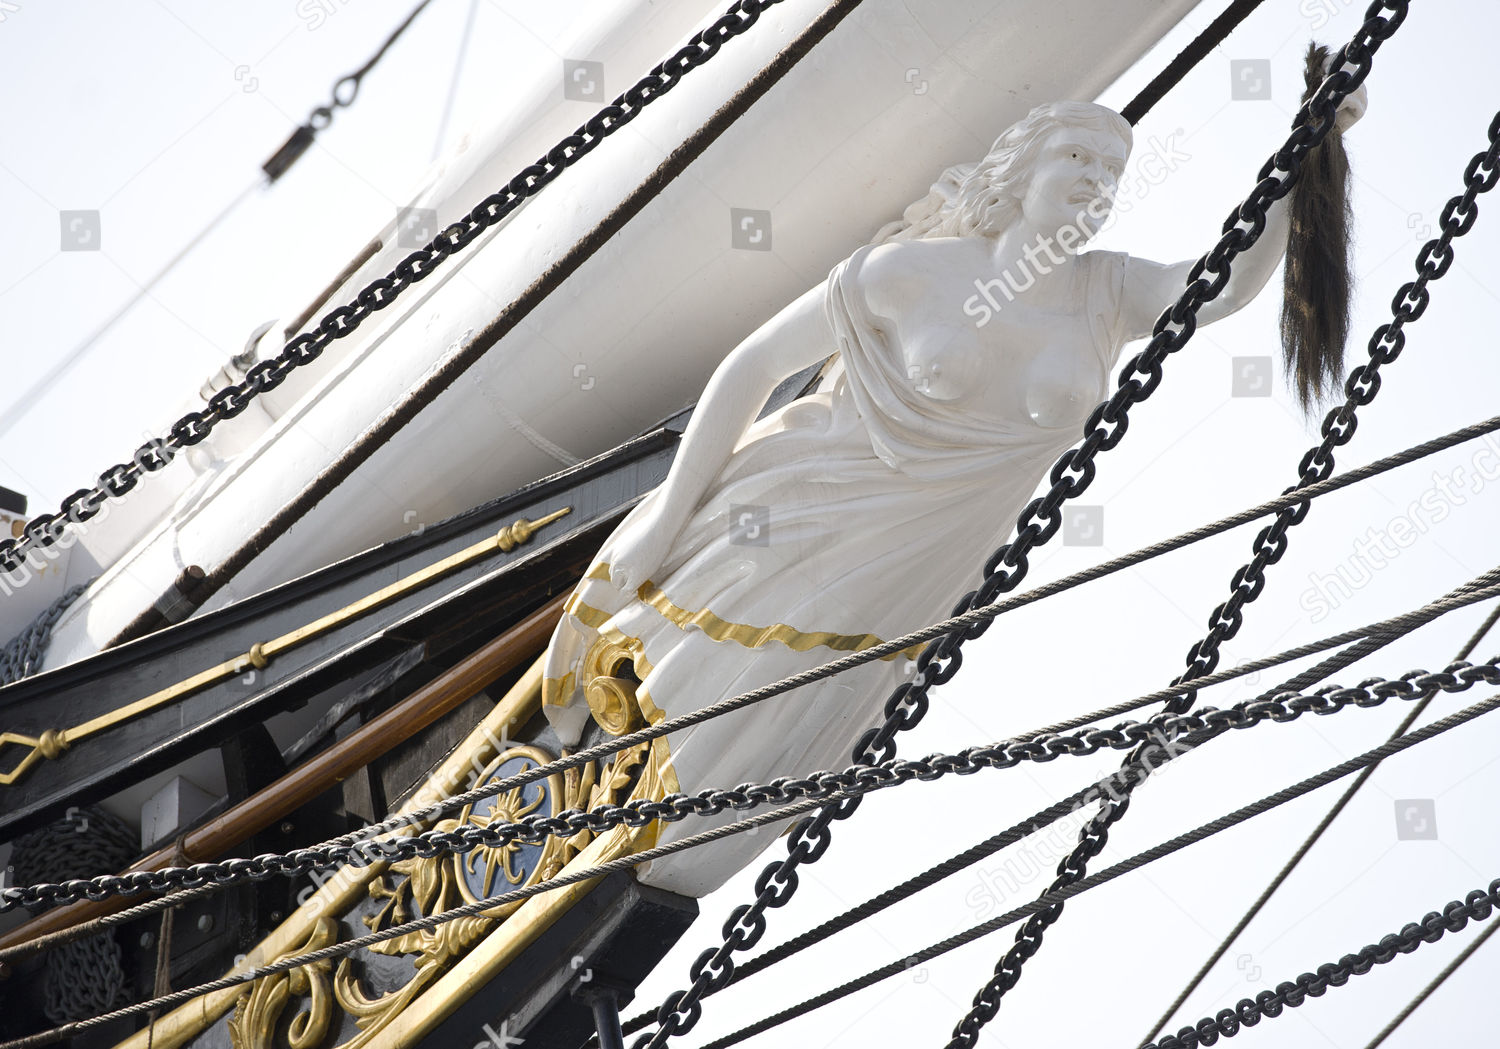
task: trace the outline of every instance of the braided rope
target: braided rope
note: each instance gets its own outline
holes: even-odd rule
[[[481,846],[500,848],[513,843],[538,843],[550,836],[565,836],[585,831],[598,833],[618,825],[641,826],[655,819],[673,819],[692,814],[710,815],[759,803],[760,793],[810,781],[783,777],[768,785],[747,785],[732,791],[706,790],[694,795],[674,795],[660,801],[642,800],[553,816],[534,814],[518,822],[384,839],[373,836],[385,827],[371,828],[372,836],[362,840],[357,834],[306,849],[254,857],[7,889],[0,893],[0,914],[17,906],[163,892],[265,879],[280,874],[300,874],[335,866],[428,857],[444,851],[467,851]],[[1151,745],[1163,731],[1179,735],[1210,723],[1230,729],[1242,711],[1256,720],[1271,715],[1271,707],[1302,702],[1318,703],[1284,689],[1273,697],[1268,693],[1222,712],[1208,707],[1198,714],[1162,713],[1145,722],[1123,722],[1113,730],[1097,729],[1069,736],[1046,732],[1027,740],[963,752],[1006,768],[1025,760],[1048,761],[1064,753],[1087,754],[1104,747],[1119,749]],[[1377,624],[1368,631],[1372,639],[1389,639],[1457,608],[1500,595],[1500,569],[1495,569],[1440,600]],[[1410,685],[1371,678],[1359,687],[1409,692]],[[848,772],[895,768],[907,764],[890,759],[880,764],[859,763]],[[483,788],[483,795],[510,789],[508,780]],[[1491,673],[1487,665],[1463,671],[1471,675]],[[528,782],[535,770],[509,779]],[[1412,671],[1398,680],[1405,682],[1421,674]],[[1290,681],[1317,680],[1303,673]],[[1352,660],[1326,664],[1334,670]],[[1439,688],[1449,679],[1431,678]],[[762,799],[789,800],[802,795]],[[1339,708],[1353,696],[1338,700]],[[1462,671],[1468,664],[1450,666]]]
[[[365,829],[321,842],[319,848],[368,843],[369,837],[400,831],[416,823],[428,822],[459,807],[605,757],[869,662],[959,627],[968,626],[1180,548],[1302,500],[1313,499],[1499,429],[1499,416],[1451,432],[1301,490],[1282,496],[1003,601],[975,609],[857,653],[853,653],[763,687],[597,745],[493,783],[482,785],[413,813],[395,816]],[[1144,707],[1185,692],[1246,675],[1366,636],[1400,628],[1418,611],[1331,636],[1194,680],[1193,685],[1177,685],[1042,729],[1034,733],[1057,732]],[[1479,600],[1479,595],[1452,599],[1430,607],[1442,611]],[[0,913],[7,907],[0,895]],[[10,956],[10,952],[0,952],[0,960]],[[51,934],[49,942],[64,934]]]
[[[995,931],[1024,920],[1108,882],[1309,793],[1350,774],[1500,708],[1499,694],[1373,749],[1095,873],[1061,887],[1049,890],[1037,899],[909,955],[705,1045],[701,1049],[724,1049],[933,959]]]
[[[750,808],[768,801],[793,800],[792,804],[670,843],[353,939],[226,976],[204,984],[122,1008],[108,1014],[0,1044],[0,1049],[34,1049],[119,1019],[185,1003],[200,996],[348,954],[353,951],[581,881],[593,879],[818,808],[846,797],[854,797],[916,780],[928,781],[989,767],[1009,767],[1001,748],[992,746],[919,761],[897,760],[878,766],[856,766],[845,772],[715,794],[744,794],[734,808]],[[1055,903],[1071,897],[1285,803],[1352,772],[1464,724],[1500,706],[1499,693],[1403,737],[1394,740],[1100,872],[881,970],[879,980]],[[1183,716],[1202,726],[1184,738],[1169,740],[1167,746],[1180,754],[1228,729],[1271,721],[1294,720],[1304,712],[1332,713],[1350,706],[1375,706],[1391,695],[1412,699],[1433,683],[1445,691],[1463,691],[1480,681],[1500,683],[1500,660],[1482,667],[1451,667],[1442,673],[1375,683],[1351,689],[1329,689],[1312,696],[1286,697],[1285,704],[1253,701],[1240,708]],[[1108,775],[1087,792],[1086,804],[1137,784],[1151,773],[1151,764],[1142,758]],[[1034,761],[1083,752],[1067,747],[1054,754],[1039,740],[1021,750]],[[1136,749],[1124,725],[1117,731],[1119,749]],[[693,813],[670,808],[655,817],[671,822]],[[757,1031],[709,1043],[708,1049],[732,1043]]]

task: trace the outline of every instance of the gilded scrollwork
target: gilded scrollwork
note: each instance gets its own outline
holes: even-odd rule
[[[291,1018],[286,1028],[286,1042],[290,1049],[312,1049],[326,1038],[334,1010],[330,982],[331,960],[324,960],[283,973],[279,973],[257,980],[238,1002],[227,1024],[235,1049],[272,1049],[279,1044],[277,1037],[283,1015],[292,1001],[300,1001],[301,1007]],[[294,946],[287,954],[301,954],[330,945],[338,940],[338,924],[331,916],[317,919],[306,938]]]
[[[297,999],[306,999],[286,1034],[291,1049],[328,1045],[343,1016],[353,1017],[358,1033],[338,1044],[339,1049],[360,1049],[373,1041],[474,946],[499,927],[524,901],[516,901],[377,944],[369,949],[389,957],[410,960],[411,979],[388,993],[373,993],[355,960],[345,957],[335,969],[330,962],[257,981],[239,1001],[229,1027],[234,1049],[273,1049],[281,1016]],[[466,903],[473,903],[555,876],[593,840],[587,833],[536,844],[514,843],[497,848],[483,846],[467,853],[396,861],[368,882],[363,895],[361,924],[377,932]],[[432,826],[436,831],[513,822],[537,813],[557,814],[570,809],[587,809],[640,796],[660,797],[676,788],[662,740],[619,753],[609,761],[563,772],[471,804]],[[495,756],[479,773],[475,785],[501,780],[551,760],[554,756],[537,747],[517,745]],[[288,954],[338,941],[340,928],[336,918],[320,918],[311,937]]]

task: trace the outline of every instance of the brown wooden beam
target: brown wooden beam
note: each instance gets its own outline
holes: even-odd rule
[[[125,873],[210,862],[313,799],[447,713],[544,648],[560,618],[568,594],[564,593],[382,714],[292,770],[266,788],[185,835],[182,855],[174,859],[174,848],[159,849],[131,866]],[[0,936],[0,979],[10,974],[5,959],[15,948],[35,939],[126,908],[134,900],[118,895],[101,901],[84,900],[53,909]]]

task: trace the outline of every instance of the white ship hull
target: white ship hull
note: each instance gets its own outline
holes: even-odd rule
[[[547,189],[251,409],[113,509],[74,552],[69,579],[104,571],[55,628],[47,666],[67,664],[107,645],[170,590],[187,566],[200,567],[217,590],[204,607],[220,606],[435,521],[609,448],[692,401],[724,354],[919,195],[943,166],[982,155],[995,134],[1041,101],[1095,97],[1195,5],[1191,0],[996,2],[992,0],[868,0],[683,173],[455,380],[451,359],[503,317],[507,306],[571,250],[823,10],[822,0],[787,0]],[[543,84],[522,95],[483,135],[437,168],[413,206],[437,210],[439,226],[457,218],[592,114],[595,104],[562,98],[559,84]],[[611,98],[721,8],[698,0],[612,4],[611,15],[581,32],[575,52],[603,61]],[[347,301],[410,252],[391,225],[380,233],[381,247],[314,315]],[[739,247],[732,243],[731,209],[753,211]],[[262,343],[264,357],[279,351],[279,326]],[[392,438],[379,431],[391,415],[406,420]]]

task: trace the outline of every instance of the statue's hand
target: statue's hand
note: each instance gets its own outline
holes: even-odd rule
[[[1368,91],[1363,82],[1356,90],[1348,95],[1340,104],[1335,115],[1335,129],[1341,133],[1346,131],[1364,115],[1368,102]],[[1331,56],[1325,63],[1325,75],[1332,73],[1332,61],[1335,56]]]
[[[1342,133],[1363,117],[1368,104],[1368,96],[1366,86],[1362,84],[1356,90],[1344,99],[1336,112],[1335,119],[1335,129]]]
[[[631,522],[630,527],[612,537],[601,550],[598,559],[609,566],[611,586],[627,595],[632,595],[658,571],[665,561],[677,536],[678,529],[670,527],[654,513]]]

